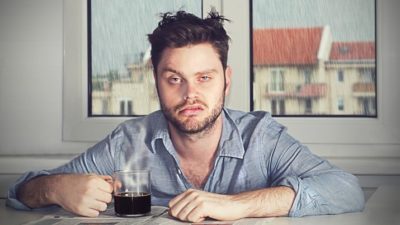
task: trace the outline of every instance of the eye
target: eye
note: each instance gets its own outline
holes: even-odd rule
[[[182,79],[181,78],[176,76],[173,76],[168,79],[169,83],[173,84],[177,84],[181,83]]]
[[[204,75],[200,77],[200,81],[208,81],[212,78],[211,77],[207,75]]]

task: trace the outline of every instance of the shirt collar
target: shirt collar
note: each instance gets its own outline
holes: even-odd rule
[[[235,122],[230,115],[228,110],[225,107],[223,110],[223,129],[219,145],[220,151],[219,156],[226,157],[230,157],[243,159],[245,151],[241,135],[240,134],[238,127],[237,127]]]
[[[243,159],[245,151],[241,136],[238,128],[233,120],[230,115],[228,110],[225,107],[222,112],[223,120],[223,128],[222,133],[219,144],[218,156],[223,157],[230,157]],[[166,147],[167,151],[174,155],[177,153],[173,152],[174,150],[173,145],[169,134],[167,122],[161,110],[152,114],[149,119],[153,125],[152,133],[151,144],[155,152],[155,144],[156,140],[161,139]]]

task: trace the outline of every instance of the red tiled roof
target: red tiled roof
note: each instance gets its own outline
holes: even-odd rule
[[[364,60],[375,59],[375,43],[373,42],[334,42],[332,46],[332,47],[330,55],[330,60]]]
[[[316,28],[294,28],[272,29],[258,29],[253,31],[253,60],[254,65],[309,65],[317,63],[317,56],[321,40],[323,28],[321,26]]]

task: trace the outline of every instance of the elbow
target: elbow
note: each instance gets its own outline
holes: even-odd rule
[[[365,198],[364,193],[360,186],[356,187],[358,188],[354,188],[357,190],[354,190],[352,195],[353,197],[353,212],[358,212],[363,211],[363,210],[365,206]]]
[[[347,185],[344,185],[344,189],[342,191],[346,194],[343,194],[343,204],[344,202],[343,206],[347,206],[344,210],[344,212],[358,212],[363,211],[363,210],[365,206],[365,198],[364,193],[356,177],[353,178],[355,179],[349,179]]]

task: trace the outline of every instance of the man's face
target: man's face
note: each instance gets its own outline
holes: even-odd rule
[[[220,115],[224,104],[224,97],[229,93],[231,71],[229,67],[224,72],[221,62],[217,53],[210,44],[205,43],[177,48],[168,48],[164,50],[156,71],[156,77],[157,89],[160,101],[161,108],[165,116],[171,125],[180,131],[187,134],[193,134],[205,131],[212,127],[217,119]]]

